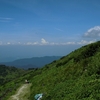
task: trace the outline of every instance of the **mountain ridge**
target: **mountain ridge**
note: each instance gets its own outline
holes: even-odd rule
[[[31,68],[38,68],[42,67],[47,64],[52,62],[53,61],[61,58],[63,56],[45,56],[43,57],[36,57],[28,58],[18,59],[11,62],[3,62],[0,64],[4,64],[8,66],[13,66],[18,68],[22,68],[26,69]]]

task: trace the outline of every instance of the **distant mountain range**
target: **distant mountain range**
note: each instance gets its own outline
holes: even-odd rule
[[[14,67],[27,69],[30,68],[38,68],[42,67],[47,64],[51,63],[52,61],[57,60],[61,58],[61,56],[46,56],[44,57],[37,57],[27,58],[15,60],[11,62],[1,62],[0,64],[3,64],[7,66],[14,66]]]

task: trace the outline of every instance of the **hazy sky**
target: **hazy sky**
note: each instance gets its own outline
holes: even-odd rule
[[[0,52],[1,52],[0,56],[1,56],[0,60],[4,60],[4,58],[14,57],[18,58],[23,57],[42,56],[49,55],[65,55],[71,51],[77,48],[92,42],[98,41],[100,38],[100,0],[0,0]]]

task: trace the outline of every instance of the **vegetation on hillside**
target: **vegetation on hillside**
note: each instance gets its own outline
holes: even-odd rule
[[[63,57],[58,60],[53,61],[52,63],[48,64],[43,67],[39,69],[28,70],[27,73],[26,73],[17,79],[13,81],[8,83],[9,84],[12,86],[14,86],[14,82],[18,82],[21,83],[24,79],[28,79],[32,84],[31,88],[31,92],[29,100],[34,100],[34,95],[38,93],[45,93],[45,94],[42,99],[43,100],[100,100],[100,41],[98,41],[98,42],[87,45],[80,48]],[[8,86],[7,84],[6,87]]]
[[[19,77],[22,73],[26,72],[24,70],[13,67],[9,67],[4,65],[0,65],[0,85],[1,85],[8,82],[16,77]]]
[[[39,74],[32,78],[32,83],[30,100],[33,100],[35,94],[40,93],[45,93],[43,100],[81,100],[100,100],[100,42],[96,42],[82,47],[66,56],[61,58],[62,59],[53,62],[38,70]]]
[[[0,100],[4,100],[4,97],[5,99],[8,95],[9,94],[15,91],[21,84],[21,76],[26,73],[26,71],[22,69],[20,69],[13,67],[9,67],[4,65],[0,65]],[[20,80],[19,82],[19,78],[20,76]]]

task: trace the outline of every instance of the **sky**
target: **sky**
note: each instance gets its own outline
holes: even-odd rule
[[[62,56],[66,55],[72,51],[84,45],[98,41],[99,41],[100,37],[100,0],[0,0],[0,61],[9,61],[15,59],[40,56]]]

